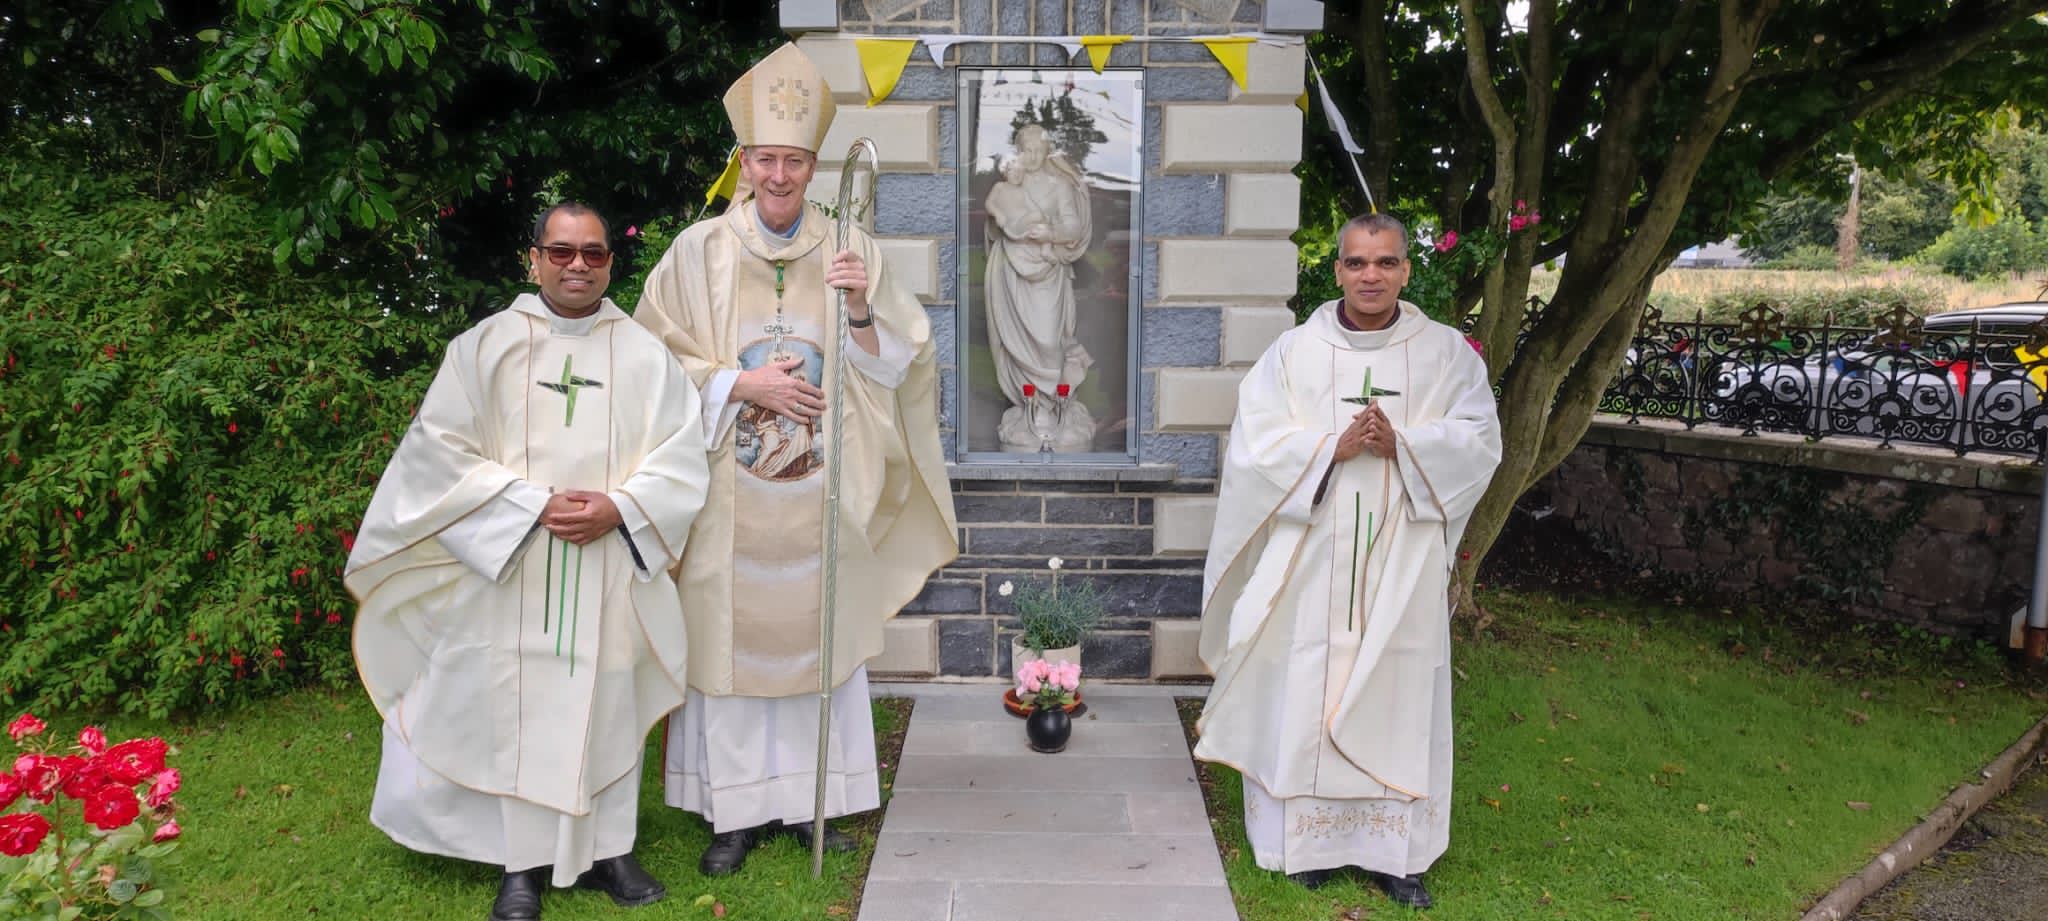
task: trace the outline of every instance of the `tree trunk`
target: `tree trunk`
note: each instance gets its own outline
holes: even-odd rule
[[[1838,270],[1845,272],[1852,270],[1856,263],[1860,246],[1860,191],[1862,174],[1859,167],[1853,167],[1850,179],[1850,191],[1845,211],[1837,224],[1836,261]]]

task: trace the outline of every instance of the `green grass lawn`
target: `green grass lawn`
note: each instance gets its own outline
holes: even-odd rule
[[[277,921],[281,919],[483,919],[501,875],[497,868],[412,853],[393,843],[367,821],[379,754],[379,718],[362,692],[306,690],[245,709],[170,723],[119,718],[107,726],[110,737],[160,733],[177,747],[170,762],[184,773],[180,820],[186,844],[168,871],[178,888],[173,904],[178,917],[208,921]],[[852,918],[881,813],[847,826],[867,848],[859,854],[827,854],[823,880],[811,880],[809,852],[784,838],[753,852],[739,874],[715,880],[699,876],[695,864],[710,835],[701,820],[661,803],[658,745],[650,745],[643,780],[637,856],[670,889],[667,901],[626,913],[595,892],[553,890],[543,905],[549,920],[707,918],[749,919]],[[910,711],[908,700],[881,700],[874,707],[886,794]],[[75,733],[79,717],[52,719],[53,728]]]
[[[1365,918],[1492,919],[1790,919],[1855,870],[2017,738],[2048,709],[2035,687],[2018,687],[1995,655],[1877,629],[1829,637],[1618,602],[1564,603],[1543,596],[1491,593],[1486,600],[1499,621],[1486,639],[1474,642],[1460,630],[1454,661],[1456,760],[1450,850],[1425,877],[1439,905],[1421,914],[1395,906],[1359,877],[1310,891],[1256,867],[1243,833],[1240,777],[1227,767],[1203,765],[1213,821],[1240,913],[1248,921],[1322,921]]]

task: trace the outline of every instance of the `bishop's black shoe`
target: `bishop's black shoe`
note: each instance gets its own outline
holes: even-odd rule
[[[620,907],[638,907],[658,902],[666,896],[665,886],[649,874],[630,853],[599,860],[576,879],[576,887],[604,892]]]
[[[1332,881],[1336,871],[1332,869],[1316,869],[1287,874],[1289,879],[1302,886],[1309,889],[1318,889]]]
[[[706,876],[724,876],[738,871],[743,864],[747,854],[758,842],[758,829],[749,828],[715,834],[700,860],[700,872]]]
[[[488,921],[537,921],[541,916],[541,899],[551,868],[542,867],[516,872],[508,872],[503,875],[499,892],[492,906]]]
[[[1424,886],[1420,875],[1395,876],[1376,872],[1369,872],[1368,876],[1381,888],[1392,901],[1403,906],[1415,908],[1428,908],[1433,906],[1433,899]]]

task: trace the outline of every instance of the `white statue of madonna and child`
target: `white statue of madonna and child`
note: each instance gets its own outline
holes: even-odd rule
[[[1073,263],[1086,253],[1091,233],[1089,195],[1079,169],[1054,150],[1044,126],[1029,123],[1014,132],[1015,153],[985,200],[987,253],[986,288],[988,335],[998,385],[1009,403],[997,427],[1004,451],[1074,453],[1091,451],[1096,427],[1089,411],[1076,397],[1094,360],[1077,340]]]

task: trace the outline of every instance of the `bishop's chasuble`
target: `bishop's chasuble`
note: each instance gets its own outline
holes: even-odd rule
[[[1483,363],[1459,333],[1403,302],[1396,323],[1379,331],[1352,330],[1339,321],[1340,302],[1332,301],[1272,344],[1243,381],[1221,481],[1217,522],[1207,558],[1200,653],[1216,677],[1199,723],[1195,758],[1232,765],[1244,776],[1247,830],[1260,867],[1291,873],[1349,865],[1403,877],[1426,870],[1447,846],[1452,766],[1448,588],[1455,546],[1500,457],[1500,430]],[[1397,431],[1394,459],[1367,454],[1335,464],[1334,447],[1369,392]]]
[[[927,315],[917,301],[896,288],[874,239],[856,230],[846,245],[864,258],[880,355],[832,334],[838,296],[823,280],[828,260],[836,250],[831,217],[809,204],[787,236],[766,229],[748,198],[725,213],[687,228],[651,272],[634,318],[661,337],[703,390],[711,474],[710,496],[691,533],[678,579],[691,637],[690,704],[671,722],[665,775],[669,804],[703,814],[720,831],[812,818],[815,776],[825,501],[829,437],[827,416],[803,425],[748,402],[726,402],[738,373],[791,357],[803,359],[796,372],[844,407],[833,685],[837,687],[827,790],[828,815],[874,809],[879,799],[864,663],[883,649],[883,624],[921,591],[926,578],[958,553],[953,509],[940,451],[935,361]],[[835,393],[827,371],[841,352],[847,357],[846,394]]]
[[[362,680],[384,719],[384,751],[371,819],[401,844],[416,850],[522,869],[552,864],[554,884],[567,886],[594,861],[628,852],[632,846],[643,740],[650,726],[685,700],[688,645],[669,565],[682,554],[708,480],[697,389],[664,346],[607,300],[592,316],[568,320],[529,293],[452,341],[436,376],[377,488],[347,565],[346,584],[361,604],[353,641]],[[571,489],[606,492],[620,510],[624,528],[580,547],[554,537],[536,522],[551,492]]]

